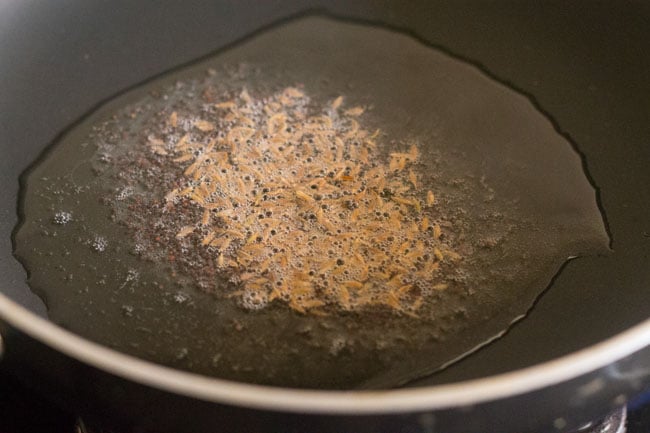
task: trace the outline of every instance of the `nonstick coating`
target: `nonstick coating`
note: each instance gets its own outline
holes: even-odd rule
[[[201,2],[89,2],[72,0],[64,2],[6,1],[0,5],[0,200],[0,290],[18,303],[43,316],[46,310],[25,284],[25,272],[12,256],[10,235],[17,220],[16,209],[19,175],[64,128],[99,102],[140,81],[215,50],[277,20],[313,8],[339,16],[383,23],[409,32],[481,67],[490,75],[531,96],[540,109],[551,117],[559,131],[576,143],[584,155],[589,174],[598,188],[616,253],[610,258],[591,258],[572,261],[531,312],[502,339],[442,373],[423,380],[413,385],[446,383],[509,371],[554,359],[614,336],[649,317],[647,293],[650,288],[650,139],[650,56],[645,52],[650,38],[650,4],[646,2],[470,2],[378,2],[372,1]],[[592,271],[589,279],[575,277],[583,267]]]

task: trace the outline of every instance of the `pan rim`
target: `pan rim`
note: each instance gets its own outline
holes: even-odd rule
[[[31,312],[0,293],[0,318],[10,325],[48,346],[72,358],[106,372],[146,386],[184,396],[220,404],[264,410],[317,414],[392,414],[475,405],[534,391],[573,379],[608,365],[646,347],[650,341],[650,318],[616,335],[591,346],[544,363],[502,374],[448,384],[420,388],[374,391],[337,391],[292,389],[240,383],[186,372],[163,366],[122,353],[82,338]]]

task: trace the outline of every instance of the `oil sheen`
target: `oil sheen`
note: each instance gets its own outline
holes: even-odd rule
[[[54,143],[24,177],[21,224],[15,234],[16,255],[28,271],[30,287],[45,300],[51,320],[75,333],[134,356],[176,368],[231,380],[287,387],[341,389],[394,386],[429,373],[503,332],[516,320],[521,319],[568,259],[608,252],[609,241],[593,188],[585,175],[580,156],[528,99],[486,76],[475,67],[399,33],[375,27],[310,16],[276,27],[205,59],[135,87],[97,108]]]

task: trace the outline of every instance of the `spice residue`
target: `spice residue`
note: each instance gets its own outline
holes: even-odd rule
[[[167,212],[175,212],[190,204],[199,208],[202,214],[195,224],[183,226],[176,232],[176,241],[188,248],[206,248],[214,257],[214,265],[236,285],[236,289],[227,294],[248,309],[259,309],[276,300],[285,303],[298,312],[324,314],[328,308],[358,310],[371,305],[384,305],[395,311],[414,315],[430,293],[448,287],[438,276],[440,261],[460,258],[441,241],[441,225],[427,216],[426,208],[435,205],[433,192],[419,189],[420,181],[416,166],[419,155],[417,143],[402,151],[389,153],[384,163],[376,146],[382,133],[365,130],[358,119],[365,112],[363,107],[343,108],[344,97],[338,97],[320,111],[309,108],[310,98],[299,87],[289,87],[268,97],[252,97],[245,88],[236,98],[215,103],[209,119],[186,119],[173,110],[166,121],[172,132],[166,141],[154,135],[147,137],[151,152],[179,164],[183,171],[175,189],[167,192],[164,198]],[[181,125],[191,125],[191,131],[173,140],[175,130],[181,130]]]

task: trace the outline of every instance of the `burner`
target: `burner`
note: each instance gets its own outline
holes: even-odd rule
[[[74,428],[73,433],[120,433],[113,430],[108,430],[94,425],[91,427],[80,418],[77,418]]]
[[[624,406],[609,414],[607,417],[598,422],[590,422],[571,433],[626,433],[627,408]]]

